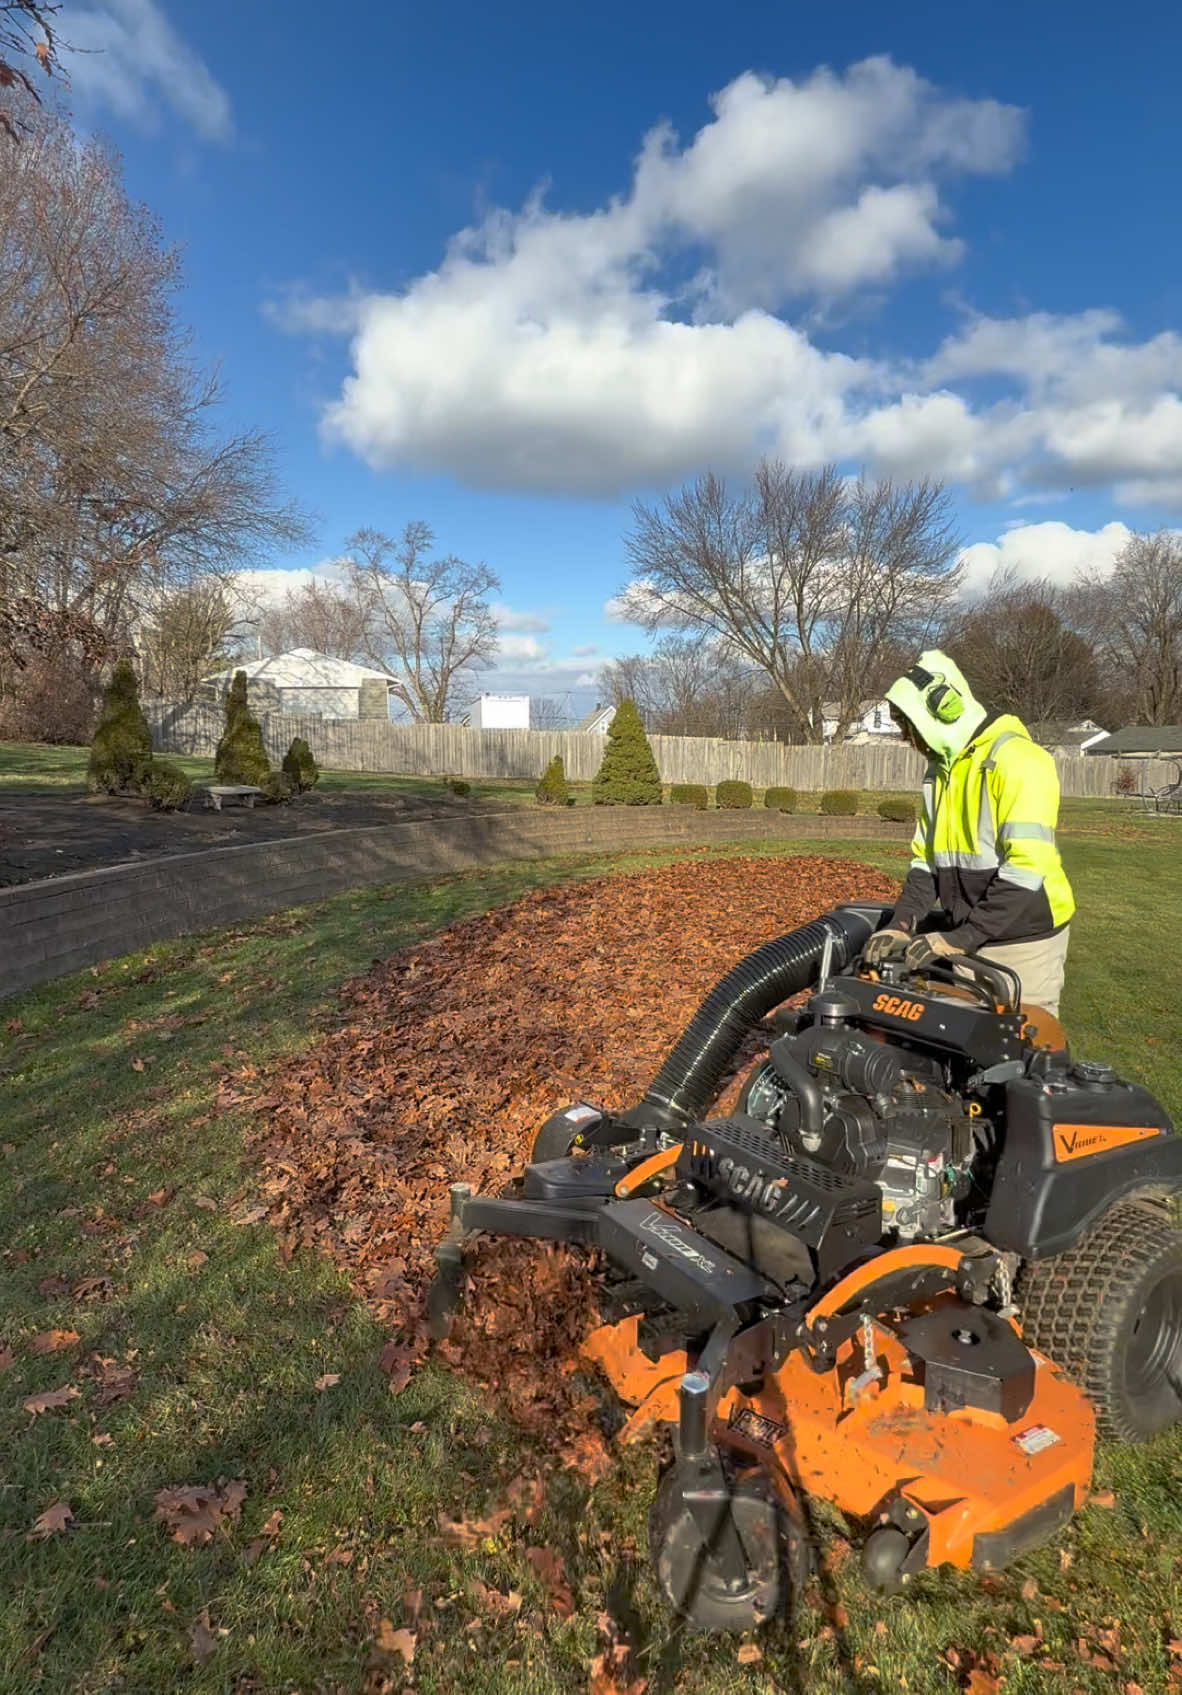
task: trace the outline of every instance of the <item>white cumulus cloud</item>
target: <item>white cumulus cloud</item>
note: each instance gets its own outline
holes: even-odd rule
[[[1068,586],[1084,574],[1107,573],[1132,533],[1122,522],[1111,522],[1094,531],[1077,529],[1059,520],[1011,526],[994,542],[978,542],[964,549],[960,558],[965,567],[965,589],[969,593],[982,588],[998,570],[1012,572],[1019,581],[1046,579],[1058,586]]]
[[[825,304],[860,290],[881,291],[908,269],[950,266],[962,252],[950,227],[949,185],[959,174],[1009,172],[1023,149],[1024,114],[997,101],[960,99],[885,57],[795,80],[743,74],[713,97],[711,119],[685,143],[664,123],[644,137],[628,187],[593,211],[565,215],[534,196],[518,211],[499,209],[452,239],[439,266],[399,292],[357,292],[326,301],[296,289],[268,311],[280,328],[351,333],[350,370],[324,417],[324,432],[376,468],[406,467],[453,476],[470,486],[612,496],[678,481],[707,469],[742,473],[765,451],[806,467],[829,461],[901,476],[934,475],[991,499],[1029,500],[1102,485],[1126,503],[1182,506],[1182,337],[1171,331],[1135,341],[1113,309],[1004,318],[969,315],[925,358],[869,358],[818,344],[791,315],[797,302]]]
[[[107,108],[119,117],[151,129],[158,121],[161,107],[167,107],[205,139],[224,143],[234,134],[230,99],[199,55],[181,37],[155,0],[103,0],[99,3],[68,3],[53,23],[63,45],[62,58],[73,94],[89,105]]]

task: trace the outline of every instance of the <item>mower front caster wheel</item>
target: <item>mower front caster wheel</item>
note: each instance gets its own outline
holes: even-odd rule
[[[769,1484],[760,1479],[738,1481],[731,1494],[730,1510],[748,1568],[742,1580],[727,1580],[713,1551],[705,1543],[696,1519],[684,1498],[679,1470],[675,1465],[662,1478],[650,1516],[650,1551],[662,1593],[691,1629],[713,1633],[742,1633],[756,1628],[787,1607],[808,1576],[807,1544],[800,1527],[776,1500]]]
[[[1134,1201],[1115,1204],[1074,1248],[1049,1260],[1026,1263],[1015,1286],[1025,1339],[1050,1357],[1090,1399],[1101,1436],[1127,1443],[1142,1442],[1182,1419],[1182,1232],[1172,1226],[1163,1210],[1149,1202]]]

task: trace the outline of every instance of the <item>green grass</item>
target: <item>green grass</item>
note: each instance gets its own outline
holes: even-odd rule
[[[232,932],[174,942],[53,985],[0,1007],[0,1216],[4,1221],[0,1333],[14,1360],[0,1375],[0,1690],[361,1691],[402,1668],[374,1646],[381,1619],[414,1627],[404,1593],[424,1591],[413,1682],[421,1691],[524,1691],[544,1695],[585,1688],[601,1608],[630,1619],[650,1691],[880,1690],[953,1691],[959,1680],[938,1657],[947,1646],[1002,1651],[1010,1635],[1044,1630],[1059,1673],[1014,1660],[1004,1692],[1164,1688],[1163,1639],[1182,1634],[1182,1499],[1176,1487],[1182,1439],[1099,1456],[1099,1485],[1116,1489],[1116,1510],[1084,1512],[1065,1539],[1070,1568],[1051,1549],[986,1589],[968,1577],[925,1577],[907,1598],[883,1605],[862,1592],[852,1558],[830,1580],[849,1620],[838,1628],[807,1606],[792,1629],[765,1634],[761,1663],[736,1666],[734,1644],[682,1637],[660,1609],[642,1557],[652,1455],[635,1451],[591,1497],[573,1480],[558,1481],[532,1538],[561,1552],[578,1606],[570,1621],[553,1618],[511,1526],[465,1556],[440,1544],[435,1521],[497,1504],[523,1461],[520,1439],[487,1402],[432,1366],[394,1400],[376,1363],[384,1337],[327,1261],[303,1252],[286,1264],[266,1223],[239,1223],[257,1202],[257,1176],[242,1155],[243,1119],[211,1110],[219,1071],[304,1046],[332,1015],[334,987],[370,960],[547,881],[652,866],[647,856],[516,866],[418,888],[355,893]],[[1065,854],[1080,902],[1063,1014],[1082,1052],[1108,1055],[1182,1112],[1173,939],[1182,931],[1182,833],[1151,826],[1125,840],[1122,824],[1087,813],[1066,821]],[[157,1489],[244,1478],[243,1520],[202,1548],[179,1548],[152,1519]],[[1073,1644],[1118,1617],[1125,1654],[1119,1678],[1081,1662]],[[832,842],[821,849],[901,872],[906,851],[896,843]],[[485,1618],[466,1590],[472,1579],[524,1596],[518,1615]],[[103,1406],[93,1356],[129,1366],[138,1378],[129,1396]],[[64,1535],[29,1541],[33,1520],[55,1501],[68,1502],[75,1522]],[[21,1401],[70,1382],[82,1391],[67,1409],[31,1417]],[[30,1352],[31,1337],[55,1327],[79,1332],[79,1343],[43,1358]],[[205,1663],[192,1661],[189,1630],[207,1610],[216,1646]],[[111,1279],[92,1299],[70,1293],[92,1276]],[[743,844],[743,854],[784,852],[775,844]],[[283,1514],[275,1537],[260,1534],[274,1512]]]

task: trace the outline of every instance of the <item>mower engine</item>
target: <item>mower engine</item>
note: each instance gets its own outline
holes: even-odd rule
[[[1141,1441],[1182,1415],[1182,1240],[1162,1202],[1182,1185],[1182,1140],[1153,1096],[1103,1066],[1073,1063],[1058,1023],[1023,1003],[1015,975],[974,959],[917,973],[860,968],[860,948],[886,916],[882,908],[846,907],[759,950],[713,988],[639,1104],[618,1115],[581,1103],[549,1118],[514,1192],[486,1197],[457,1184],[430,1310],[439,1334],[459,1294],[465,1240],[476,1231],[576,1242],[600,1251],[601,1321],[583,1345],[631,1411],[622,1440],[662,1421],[674,1427],[676,1460],[662,1479],[652,1517],[653,1559],[668,1599],[700,1629],[748,1629],[776,1611],[808,1565],[808,1499],[823,1497],[867,1528],[863,1568],[873,1587],[896,1590],[927,1564],[996,1569],[1057,1532],[1087,1497],[1096,1419],[1106,1434]],[[707,1113],[747,1033],[772,1012],[775,1037],[726,1118]],[[803,1009],[783,1004],[810,984],[814,991]]]

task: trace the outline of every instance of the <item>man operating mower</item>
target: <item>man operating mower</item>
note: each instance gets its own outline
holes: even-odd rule
[[[993,713],[974,697],[960,668],[943,651],[930,650],[886,691],[893,718],[905,737],[929,759],[908,876],[888,925],[866,944],[865,959],[872,964],[901,954],[912,969],[971,953],[1012,968],[1021,979],[1023,1000],[1058,1015],[1074,900],[1055,842],[1060,787],[1052,755],[1034,743],[1018,717]]]

